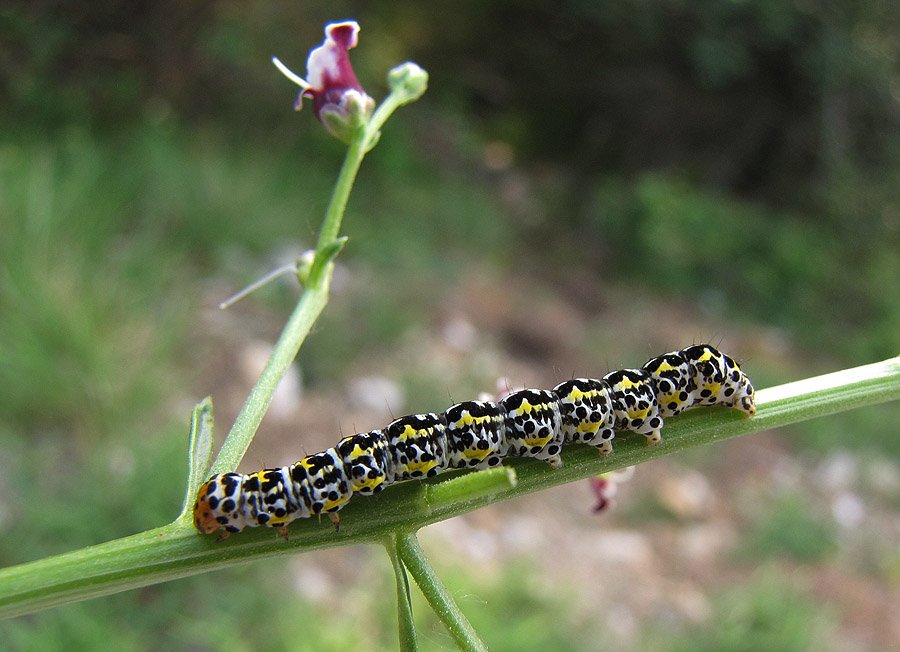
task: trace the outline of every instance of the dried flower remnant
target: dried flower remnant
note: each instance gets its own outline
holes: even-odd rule
[[[634,473],[634,467],[630,466],[618,471],[614,471],[606,473],[590,478],[591,488],[597,499],[597,503],[593,510],[596,513],[608,511],[615,507],[615,497],[618,492],[618,485],[622,482],[630,480]]]
[[[348,51],[357,45],[360,26],[354,21],[326,24],[325,39],[321,45],[310,52],[307,62],[307,79],[305,80],[294,73],[275,57],[271,60],[283,74],[301,88],[294,106],[295,110],[301,110],[303,98],[312,98],[315,115],[329,131],[344,142],[349,142],[355,130],[366,123],[374,110],[375,102],[363,89],[356,76],[350,63]]]

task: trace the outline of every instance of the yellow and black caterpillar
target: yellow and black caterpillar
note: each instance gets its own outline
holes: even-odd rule
[[[194,524],[201,533],[238,532],[247,527],[267,526],[281,528],[284,535],[290,521],[325,513],[337,524],[337,513],[354,494],[373,494],[396,482],[436,475],[447,469],[486,468],[499,465],[506,456],[534,457],[558,468],[562,463],[560,453],[564,443],[575,442],[595,446],[602,454],[610,454],[616,429],[643,434],[651,445],[660,443],[663,419],[695,406],[722,405],[737,408],[749,416],[755,413],[754,388],[733,358],[705,343],[657,356],[639,368],[609,372],[603,379],[576,378],[559,384],[551,390],[527,389],[513,392],[499,401],[469,401],[455,404],[442,413],[417,414],[398,418],[382,429],[343,438],[332,448],[307,456],[292,465],[248,474],[228,473],[213,476],[200,488],[194,507]]]

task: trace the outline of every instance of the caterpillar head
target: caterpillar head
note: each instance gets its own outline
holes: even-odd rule
[[[196,499],[193,510],[193,519],[196,529],[203,534],[209,534],[219,529],[220,525],[216,520],[216,518],[209,504],[207,497]]]
[[[241,529],[239,508],[242,475],[234,473],[215,475],[201,486],[193,510],[193,518],[194,524],[198,531],[204,534],[208,534],[223,529],[230,531],[237,531]]]

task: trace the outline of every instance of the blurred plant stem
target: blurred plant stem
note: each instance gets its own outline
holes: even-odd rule
[[[414,532],[410,532],[397,537],[396,542],[399,558],[413,577],[429,604],[447,628],[459,649],[475,652],[487,651],[487,647],[454,601],[452,596],[440,580],[419,543]]]
[[[417,649],[417,638],[413,616],[409,584],[405,565],[401,560],[398,551],[398,535],[393,535],[385,538],[384,545],[391,562],[396,582],[398,606],[398,622],[400,650],[404,652],[410,652]]]

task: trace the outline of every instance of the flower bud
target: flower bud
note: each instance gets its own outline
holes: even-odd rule
[[[407,62],[394,67],[388,74],[388,81],[391,91],[399,96],[403,104],[416,100],[424,94],[427,89],[428,79],[428,73],[415,63]]]
[[[278,59],[273,57],[273,62],[283,74],[296,83],[301,89],[294,106],[296,110],[301,110],[303,98],[312,98],[315,115],[331,133],[345,142],[349,142],[355,132],[368,121],[375,107],[375,101],[365,93],[358,80],[350,63],[348,51],[357,45],[359,26],[355,21],[326,24],[325,39],[321,45],[310,52],[307,62],[307,80],[302,79],[284,66]]]

